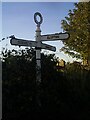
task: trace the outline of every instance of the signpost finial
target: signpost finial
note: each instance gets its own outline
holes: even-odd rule
[[[42,24],[43,18],[41,14],[42,13],[36,12],[34,15],[34,20],[38,27],[40,27],[40,24]],[[38,22],[37,16],[39,16],[40,20]]]

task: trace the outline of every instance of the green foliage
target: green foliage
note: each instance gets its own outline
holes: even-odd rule
[[[70,119],[90,119],[89,113],[90,103],[90,93],[89,95],[90,87],[90,71],[85,70],[80,64],[75,63],[71,64],[67,64],[63,74],[57,70],[56,65],[58,61],[55,55],[44,55],[43,52],[41,56],[42,58],[42,71],[41,69],[42,75],[42,80],[38,87],[36,83],[36,72],[35,64],[36,66],[35,57],[35,51],[30,49],[25,49],[27,50],[22,50],[18,51],[14,50],[5,52],[3,52],[2,73],[3,78],[2,82],[3,92],[3,120],[10,120],[10,119],[14,120],[25,119],[29,119],[31,120],[40,118],[51,119],[55,118],[56,119],[60,118],[67,119],[67,117]],[[38,101],[39,99],[40,105],[39,106],[37,99]]]
[[[77,3],[73,4],[75,5],[75,8],[73,10],[69,10],[68,16],[64,18],[66,19],[64,20],[62,20],[62,27],[64,30],[65,31],[70,33],[70,38],[68,40],[64,41],[64,47],[62,49],[64,52],[69,54],[74,57],[83,59],[87,59],[88,58],[88,54],[90,47],[89,39],[90,37],[90,2],[79,2],[81,3]]]
[[[32,56],[32,54],[35,55],[34,52],[35,51],[25,50],[19,51],[19,52],[15,50],[10,51],[12,52],[8,51],[7,54],[3,53],[4,62],[2,63],[3,69],[2,73],[3,79],[3,111],[3,117],[5,120],[10,118],[10,117],[15,119],[15,117],[23,112],[23,114],[25,109],[27,112],[31,112],[26,109],[27,107],[27,106],[31,108],[33,112],[33,110],[34,102],[32,102],[33,96],[35,92],[35,57],[31,62]],[[8,116],[9,118],[7,118]]]

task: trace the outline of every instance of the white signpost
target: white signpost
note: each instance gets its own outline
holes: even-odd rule
[[[32,41],[20,39],[18,39],[14,37],[10,37],[11,39],[10,41],[11,45],[25,46],[34,47],[35,47],[36,51],[36,81],[38,85],[41,81],[41,49],[45,49],[50,50],[55,52],[56,51],[56,47],[46,44],[42,43],[44,41],[52,41],[61,40],[65,40],[69,38],[70,37],[68,33],[58,33],[45,35],[41,35],[41,33],[40,26],[43,20],[43,19],[42,15],[38,12],[37,11],[34,15],[34,20],[37,25],[36,31],[36,35],[35,37],[36,41]],[[40,21],[37,20],[37,16],[41,17],[40,18]]]
[[[41,49],[45,49],[50,50],[55,52],[56,51],[56,47],[42,43],[44,41],[52,41],[61,40],[65,40],[69,38],[69,34],[67,33],[58,33],[45,35],[41,35],[41,33],[40,26],[43,20],[43,19],[42,15],[38,12],[37,11],[34,15],[34,20],[37,25],[35,39],[37,41],[32,41],[20,39],[15,38],[14,36],[10,37],[11,39],[10,41],[11,45],[25,46],[34,47],[35,47],[36,51],[36,81],[37,85],[39,85],[41,81]],[[39,107],[40,105],[40,101],[38,97],[39,97],[39,92],[37,92],[37,100]],[[40,21],[37,20],[37,16],[41,17],[40,18]]]
[[[42,43],[44,41],[53,41],[60,40],[64,40],[69,38],[69,34],[67,33],[58,33],[45,35],[41,35],[41,33],[40,26],[43,20],[43,19],[42,15],[38,12],[37,11],[34,15],[34,20],[37,25],[35,39],[37,41],[32,41],[20,39],[15,38],[14,36],[10,37],[11,39],[10,41],[11,45],[25,46],[34,47],[35,47],[36,51],[36,81],[37,85],[39,85],[41,81],[41,49],[45,49],[50,50],[55,52],[56,51],[56,47],[46,44]],[[38,105],[41,106],[40,100],[39,97],[39,90],[38,88],[36,99]],[[41,17],[40,18],[40,21],[37,20],[37,16]]]

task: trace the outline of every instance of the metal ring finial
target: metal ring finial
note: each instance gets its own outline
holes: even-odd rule
[[[42,15],[38,12],[37,11],[34,15],[34,20],[37,25],[40,25],[42,23],[43,19]],[[37,16],[41,17],[40,18],[40,21],[37,20]]]

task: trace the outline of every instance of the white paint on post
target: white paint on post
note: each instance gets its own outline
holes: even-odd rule
[[[40,37],[41,31],[39,26],[37,26],[36,33],[36,39],[37,43],[36,52],[36,82],[39,83],[41,82],[41,44]]]
[[[37,25],[36,34],[35,38],[36,38],[37,45],[36,50],[36,81],[38,85],[41,81],[41,35],[40,24],[41,24],[43,19],[41,14],[37,12],[34,14],[34,20]],[[41,17],[40,18],[40,21],[37,20],[37,16]]]

